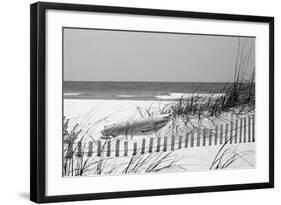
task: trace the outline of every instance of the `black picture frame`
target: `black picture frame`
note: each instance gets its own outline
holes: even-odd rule
[[[133,197],[178,194],[205,192],[210,192],[251,189],[270,188],[274,188],[274,18],[272,17],[209,13],[180,11],[148,9],[89,5],[75,4],[55,3],[39,2],[31,5],[30,10],[30,199],[35,202],[39,203],[84,200],[90,200]],[[46,196],[45,188],[46,186],[46,163],[45,159],[46,131],[45,123],[46,109],[46,82],[45,77],[46,71],[45,46],[46,24],[46,9],[74,11],[80,11],[123,14],[136,15],[144,15],[166,17],[172,17],[221,20],[237,21],[258,22],[267,23],[269,27],[269,111],[269,182],[232,185],[210,186],[183,188],[178,188],[151,190],[146,190],[119,192],[96,193],[52,196]]]

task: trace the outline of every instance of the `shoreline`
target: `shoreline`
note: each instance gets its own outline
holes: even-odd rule
[[[208,98],[206,97],[218,98],[226,95],[225,94],[225,93],[220,92],[212,93],[208,93],[204,92],[200,93],[157,93],[157,95],[153,95],[127,94],[106,94],[98,96],[94,95],[86,95],[82,93],[76,93],[64,93],[63,99],[70,99],[91,100],[126,100],[147,101],[177,101],[181,99],[182,98],[191,98],[195,96],[199,98]]]

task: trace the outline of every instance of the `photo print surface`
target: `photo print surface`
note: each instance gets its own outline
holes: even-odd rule
[[[232,36],[157,32],[76,28],[63,28],[63,114],[62,118],[63,128],[62,133],[63,177],[138,174],[171,172],[206,171],[244,169],[252,169],[256,168],[255,157],[255,86],[255,37],[247,36]]]

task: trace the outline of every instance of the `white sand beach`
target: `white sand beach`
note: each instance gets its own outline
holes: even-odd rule
[[[137,108],[145,114],[147,108],[156,115],[159,114],[159,110],[165,105],[173,103],[172,101],[164,101],[160,102],[146,101],[124,100],[90,100],[82,99],[84,100],[74,99],[65,99],[64,102],[64,117],[69,118],[71,123],[79,123],[79,128],[85,131],[86,130],[94,139],[98,139],[101,135],[101,131],[104,127],[106,125],[131,119],[138,119],[142,118]]]
[[[85,143],[91,140],[100,140],[101,132],[105,126],[113,123],[136,119],[141,119],[147,115],[146,111],[155,115],[159,115],[159,111],[165,106],[175,103],[174,101],[147,101],[125,100],[92,100],[66,99],[64,102],[64,116],[70,120],[70,127],[78,123],[78,129],[82,130],[80,135]],[[104,161],[108,169],[112,168],[113,164],[119,164],[119,169],[113,174],[122,174],[117,171],[123,170],[122,165],[126,165],[131,160],[133,143],[141,144],[141,142],[144,138],[148,142],[149,138],[154,138],[158,136],[167,136],[168,147],[171,146],[171,135],[185,135],[185,133],[193,129],[190,126],[186,127],[178,120],[170,122],[164,127],[157,132],[153,132],[145,135],[129,137],[122,135],[115,138],[121,140],[120,153],[120,157],[114,158],[115,147],[111,144],[113,157],[108,158]],[[214,146],[205,146],[196,147],[196,139],[193,147],[188,149],[184,148],[175,150],[171,156],[178,160],[180,167],[184,167],[184,170],[192,171],[209,170],[211,165],[223,145],[218,144]],[[222,153],[224,158],[233,157],[235,153],[240,153],[244,156],[226,168],[230,169],[255,168],[255,143],[229,144],[225,146]],[[229,113],[224,113],[220,118],[206,119],[199,120],[195,118],[191,120],[195,127],[213,129],[216,124],[231,122],[237,118]],[[128,153],[128,157],[124,157],[124,145],[123,141],[127,141],[129,146]],[[178,171],[177,166],[167,171]],[[178,138],[175,139],[175,147],[178,147]],[[148,162],[154,160],[149,158],[149,154],[145,154],[148,158]],[[147,168],[143,167],[138,173],[143,172]],[[211,140],[212,145],[214,145],[214,139],[206,139]],[[90,172],[86,175],[96,175]],[[225,132],[227,128],[224,127],[222,131]],[[210,142],[206,141],[206,145]],[[171,149],[169,147],[167,151]],[[93,156],[91,159],[94,160]]]
[[[151,114],[155,116],[159,115],[161,109],[166,106],[175,104],[177,101],[147,101],[125,100],[105,100],[71,99],[64,99],[64,116],[70,120],[70,125],[79,124],[78,128],[82,129],[82,132],[87,132],[87,135],[91,135],[91,138],[96,140],[101,137],[101,130],[103,130],[104,126],[109,125],[115,123],[122,122],[130,120],[137,120],[142,118],[147,117]],[[188,126],[200,127],[213,128],[217,124],[228,122],[237,118],[231,113],[223,113],[219,118],[215,117],[206,119],[200,119],[200,123],[196,117],[190,119],[192,123]],[[183,127],[181,120],[177,120],[176,124],[177,124],[176,128],[180,131]],[[164,128],[160,130],[162,131],[162,134],[167,134],[167,129]],[[152,135],[156,135],[153,132]],[[151,135],[147,136],[151,138]],[[125,137],[123,136],[117,136],[120,137]],[[169,126],[169,124],[165,127]]]

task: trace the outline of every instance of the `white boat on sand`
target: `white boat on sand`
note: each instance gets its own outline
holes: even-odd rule
[[[136,135],[145,135],[150,133],[155,132],[164,127],[170,120],[170,115],[168,114],[163,114],[165,115],[161,115],[150,117],[145,118],[137,120],[130,120],[112,124],[104,126],[104,128],[101,132],[102,136],[101,139],[108,139],[116,137],[122,135],[127,136],[125,137],[130,136],[132,137]]]

